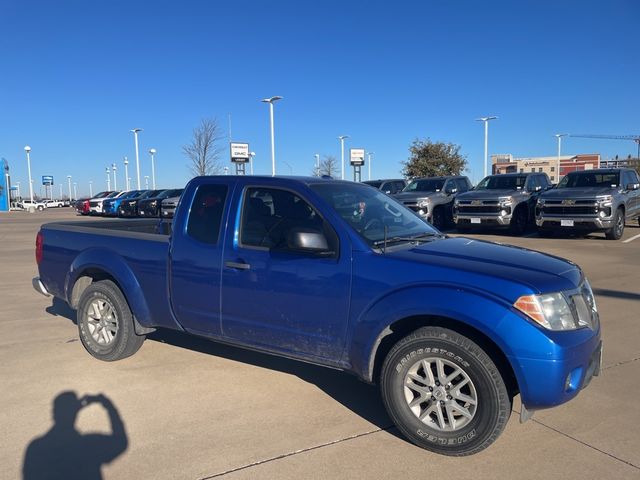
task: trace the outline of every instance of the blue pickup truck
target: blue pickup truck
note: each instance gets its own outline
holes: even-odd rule
[[[170,229],[158,220],[106,220],[44,224],[36,237],[36,256],[39,272],[33,283],[38,292],[60,298],[76,310],[80,339],[90,355],[109,362],[130,356],[140,348],[147,334],[158,328],[175,329],[211,339],[350,372],[366,382],[378,383],[388,415],[407,438],[423,448],[446,455],[470,455],[488,447],[503,431],[511,412],[513,396],[520,394],[523,406],[520,417],[523,422],[536,410],[559,405],[575,397],[601,369],[600,322],[592,290],[581,269],[569,261],[530,250],[442,234],[396,200],[366,185],[322,178],[236,177],[198,177],[188,183]]]

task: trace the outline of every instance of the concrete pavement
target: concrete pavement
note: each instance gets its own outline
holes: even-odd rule
[[[604,372],[572,402],[552,410],[539,412],[526,425],[519,425],[516,413],[498,443],[474,457],[449,458],[431,454],[408,443],[393,429],[375,389],[344,373],[217,344],[171,332],[156,332],[135,356],[120,362],[104,363],[89,357],[78,340],[73,311],[34,292],[29,281],[36,275],[33,240],[41,222],[77,218],[67,209],[30,214],[19,212],[0,214],[0,265],[0,376],[3,386],[0,398],[0,478],[20,478],[27,446],[52,428],[52,401],[66,390],[81,395],[102,393],[111,400],[126,431],[126,449],[101,469],[106,479],[151,478],[157,479],[250,478],[413,478],[453,472],[460,478],[490,479],[533,478],[640,478],[640,443],[635,432],[640,420],[636,399],[640,396],[640,339],[638,268],[640,264],[640,239],[626,243],[606,241],[600,237],[551,239],[508,237],[478,234],[474,237],[519,245],[566,257],[581,265],[592,283],[601,313],[605,345]],[[110,424],[107,409],[97,403],[78,410],[75,434],[104,433],[107,445],[115,446],[118,439],[109,440]],[[100,466],[101,456],[90,452],[86,461]],[[640,228],[627,228],[625,240],[640,233]],[[72,452],[67,461],[77,462]]]

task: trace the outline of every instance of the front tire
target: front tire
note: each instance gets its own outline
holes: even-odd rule
[[[606,238],[610,240],[619,240],[623,236],[625,225],[625,216],[622,208],[618,208],[614,217],[613,227],[606,231],[605,234]]]
[[[87,351],[94,357],[104,361],[113,361],[123,359],[132,355],[141,347],[146,337],[136,335],[131,311],[124,296],[118,287],[111,281],[105,280],[92,283],[85,290],[80,299],[77,312],[77,321],[80,340]]]
[[[451,330],[438,327],[425,327],[414,332],[397,343],[391,350],[384,361],[381,377],[381,392],[386,409],[396,426],[410,441],[423,448],[443,455],[462,456],[478,453],[494,442],[504,429],[511,413],[511,398],[499,370],[486,353],[473,341]]]
[[[510,228],[509,226],[510,232],[514,235],[520,235],[524,234],[527,228],[528,223],[528,219],[527,210],[523,207],[518,207],[515,211],[511,221]]]
[[[436,207],[433,212],[432,219],[432,225],[439,230],[445,229],[446,224],[446,220],[443,207]]]

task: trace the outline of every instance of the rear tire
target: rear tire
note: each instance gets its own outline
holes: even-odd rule
[[[440,454],[452,456],[463,456],[475,454],[486,448],[495,441],[504,429],[511,413],[511,398],[499,370],[486,353],[473,341],[451,330],[437,327],[424,327],[412,333],[398,342],[391,350],[384,361],[381,377],[381,393],[387,411],[397,427],[410,441],[423,448]]]
[[[625,225],[625,216],[622,208],[618,208],[614,217],[613,222],[613,227],[607,230],[605,233],[606,238],[610,240],[619,240],[623,236]]]
[[[78,304],[77,319],[80,340],[87,351],[94,357],[104,361],[113,361],[123,359],[132,355],[141,347],[146,337],[136,335],[131,311],[125,298],[121,291],[112,281],[106,280],[90,284],[83,293]]]

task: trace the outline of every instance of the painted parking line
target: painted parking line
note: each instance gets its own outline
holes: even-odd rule
[[[623,241],[622,243],[628,243],[632,241],[640,238],[640,234],[639,234]]]

